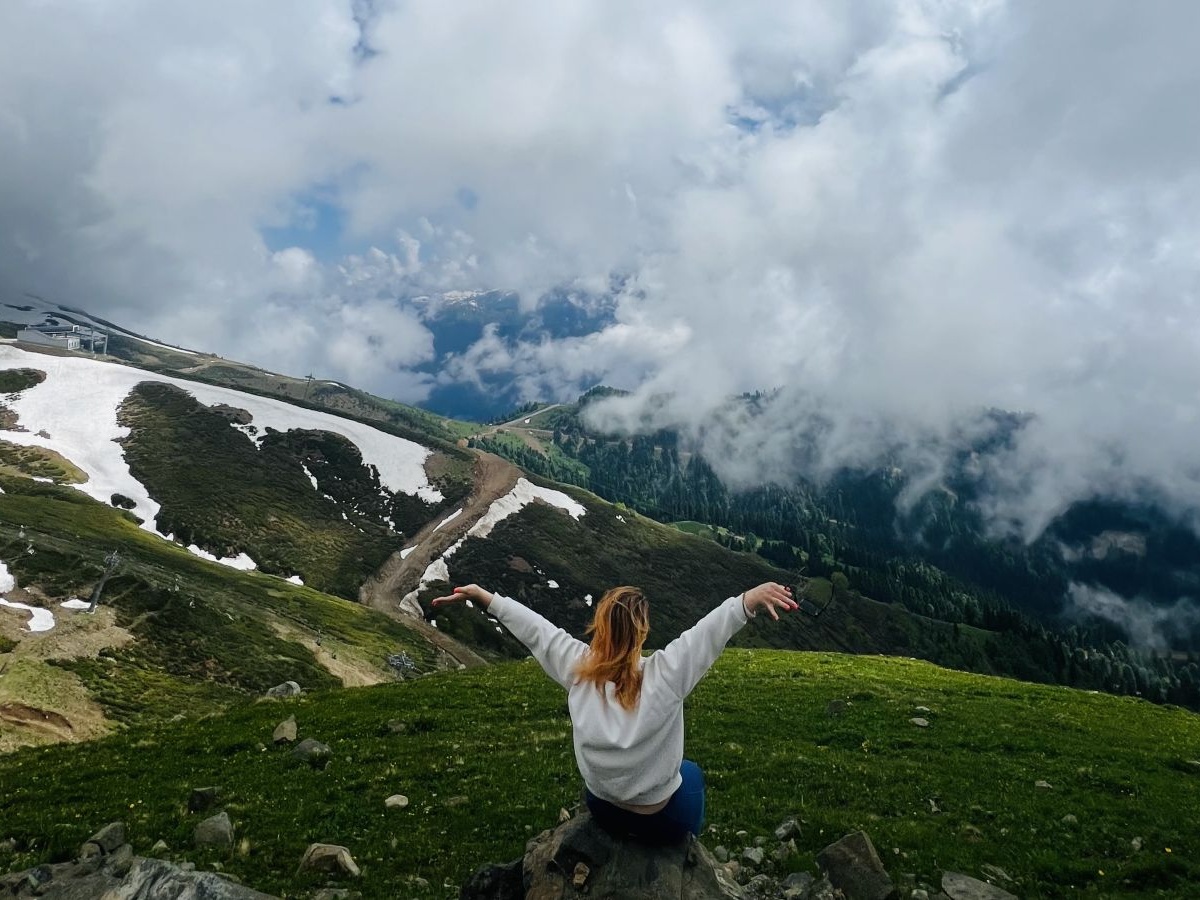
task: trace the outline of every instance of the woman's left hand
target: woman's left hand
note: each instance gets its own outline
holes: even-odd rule
[[[743,603],[748,615],[754,615],[757,609],[766,610],[773,620],[779,620],[777,609],[791,611],[798,608],[798,602],[793,598],[791,588],[773,582],[767,582],[743,593]]]
[[[455,587],[453,594],[437,598],[432,601],[432,606],[437,607],[470,600],[474,601],[486,609],[491,604],[492,596],[490,592],[475,584],[471,584],[461,587]]]

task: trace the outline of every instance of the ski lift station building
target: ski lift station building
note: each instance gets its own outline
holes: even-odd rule
[[[26,326],[20,329],[17,334],[17,341],[55,347],[67,350],[87,350],[93,352],[106,352],[108,334],[91,327],[76,324],[58,325],[42,324]]]

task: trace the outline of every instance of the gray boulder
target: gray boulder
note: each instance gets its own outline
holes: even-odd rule
[[[111,822],[91,837],[85,843],[79,854],[84,857],[94,855],[98,855],[97,850],[102,854],[113,853],[125,843],[125,826],[123,822]]]
[[[315,768],[324,769],[332,754],[331,747],[312,738],[306,738],[293,749],[292,753],[295,758]]]
[[[270,698],[280,699],[284,699],[300,695],[302,690],[298,683],[294,681],[286,681],[267,690],[265,695]]]
[[[651,847],[613,837],[594,822],[586,811],[535,838],[527,844],[525,857],[503,866],[490,865],[479,869],[462,888],[459,900],[520,900],[524,898],[588,898],[592,900],[654,900],[665,897],[686,897],[692,900],[742,900],[746,896],[704,848],[692,838],[670,846]]]
[[[297,723],[294,714],[278,724],[273,733],[273,742],[277,744],[294,742],[297,737]]]
[[[843,892],[848,900],[888,900],[896,896],[897,892],[873,845],[865,832],[860,831],[848,835],[828,846],[818,854],[817,861],[833,886]]]
[[[344,874],[356,877],[360,875],[360,870],[354,860],[348,848],[338,845],[315,843],[308,847],[299,864],[299,871],[317,871]]]
[[[227,813],[223,811],[199,823],[196,827],[194,834],[194,841],[197,847],[218,847],[227,848],[232,847],[234,838],[234,831],[232,823]]]
[[[998,887],[960,873],[950,872],[944,872],[941,883],[942,891],[953,900],[1019,900],[1015,895]]]
[[[19,898],[40,897],[44,900],[92,900],[111,897],[123,900],[278,900],[272,896],[258,892],[210,872],[186,871],[166,861],[125,856],[126,844],[119,847],[102,861],[99,857],[67,863],[45,866],[0,877],[0,895]]]

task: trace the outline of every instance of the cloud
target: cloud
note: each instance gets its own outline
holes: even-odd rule
[[[1183,515],[1200,509],[1197,415],[1200,167],[1200,66],[1190,48],[1200,11],[1187,5],[1039,4],[1023,0],[876,0],[860,3],[530,1],[518,11],[472,0],[454,4],[357,0],[217,1],[193,9],[141,0],[10,0],[0,12],[0,293],[32,291],[104,314],[141,331],[293,372],[311,370],[415,401],[434,383],[410,370],[431,358],[431,338],[405,298],[454,290],[517,289],[527,305],[552,286],[622,284],[613,325],[590,337],[510,345],[488,335],[439,374],[441,380],[507,371],[526,395],[560,399],[598,380],[636,392],[611,415],[630,425],[676,424],[719,452],[734,480],[897,457],[919,478],[934,478],[949,443],[988,429],[987,407],[1033,414],[1012,446],[984,463],[999,490],[987,510],[997,526],[1031,537],[1072,500],[1098,492],[1168,498]],[[768,416],[712,427],[712,413],[731,393],[774,388]],[[309,228],[317,199],[338,212],[339,234]]]
[[[1173,643],[1185,639],[1200,626],[1200,604],[1189,598],[1182,598],[1170,607],[1151,604],[1139,598],[1128,600],[1101,588],[1073,583],[1069,588],[1067,605],[1064,611],[1066,617],[1079,619],[1098,618],[1118,625],[1129,637],[1130,644],[1135,647],[1160,651],[1171,649]]]

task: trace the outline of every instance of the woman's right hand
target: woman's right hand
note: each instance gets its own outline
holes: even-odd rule
[[[471,584],[461,587],[455,587],[451,595],[437,598],[432,601],[432,606],[436,607],[470,600],[474,601],[486,609],[490,605],[492,598],[492,593],[475,584]]]
[[[791,588],[769,581],[743,593],[743,604],[748,616],[753,616],[758,609],[766,610],[773,620],[779,620],[777,609],[792,611],[798,608],[798,604],[792,596]]]

